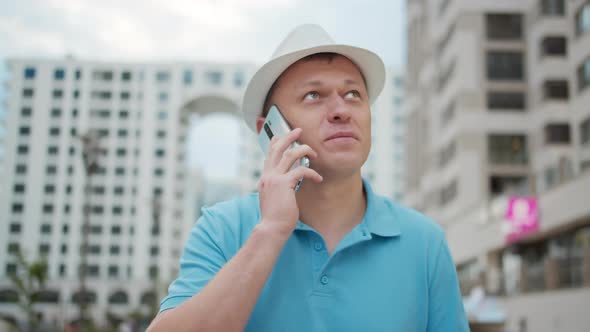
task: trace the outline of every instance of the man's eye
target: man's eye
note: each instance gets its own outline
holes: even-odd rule
[[[304,96],[304,100],[315,100],[319,98],[319,93],[312,91],[313,92],[309,92]]]
[[[353,90],[346,93],[345,98],[350,98],[357,99],[361,97],[359,92],[357,90]]]

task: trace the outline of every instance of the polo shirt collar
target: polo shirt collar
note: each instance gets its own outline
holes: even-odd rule
[[[367,180],[363,178],[363,184],[367,199],[367,205],[365,215],[361,224],[361,227],[366,226],[370,233],[385,237],[400,236],[401,232],[397,218],[397,214],[394,205],[389,202],[384,198],[379,196],[374,193],[371,186]]]
[[[375,194],[367,180],[363,178],[363,185],[367,199],[367,205],[365,215],[360,225],[357,226],[362,229],[367,229],[370,233],[385,237],[401,236],[401,231],[397,220],[395,210],[393,204],[387,204],[387,200]],[[299,220],[295,229],[313,231],[313,229]]]

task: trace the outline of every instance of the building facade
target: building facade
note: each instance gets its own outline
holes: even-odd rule
[[[448,0],[408,0],[407,4],[408,24],[408,63],[404,109],[407,125],[405,202],[433,217],[444,227],[457,266],[463,292],[466,297],[475,286],[482,286],[489,296],[499,296],[507,317],[505,323],[509,331],[581,331],[590,326],[589,316],[584,314],[584,303],[590,303],[590,158],[590,87],[590,0],[538,0],[516,1]],[[515,241],[506,239],[505,216],[510,197],[527,197],[536,200],[539,212],[538,230]]]
[[[199,213],[199,177],[190,173],[185,162],[185,140],[191,113],[227,112],[237,114],[240,95],[254,67],[246,64],[186,63],[105,63],[73,60],[11,59],[8,63],[11,76],[8,87],[4,157],[0,203],[0,294],[0,311],[20,318],[18,308],[12,302],[15,292],[6,276],[17,271],[16,253],[21,252],[29,259],[46,258],[49,266],[49,281],[40,308],[47,320],[63,321],[78,317],[77,302],[84,295],[91,303],[91,313],[95,319],[103,321],[107,310],[122,316],[134,310],[146,310],[163,296],[166,285],[177,275],[179,256],[191,228]],[[98,135],[99,152],[97,173],[90,178],[86,295],[79,293],[78,272],[81,266],[81,253],[85,174],[80,136],[90,131]]]

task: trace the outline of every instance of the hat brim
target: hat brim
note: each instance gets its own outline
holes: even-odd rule
[[[291,65],[301,59],[309,55],[326,52],[331,53],[336,53],[345,56],[355,64],[361,72],[366,82],[368,95],[370,104],[374,102],[381,92],[385,82],[385,67],[383,62],[378,55],[366,49],[347,45],[335,44],[329,44],[300,50],[280,56],[268,62],[264,65],[254,74],[245,91],[242,103],[242,109],[245,121],[250,129],[256,132],[256,122],[258,117],[262,114],[262,110],[266,96],[271,87],[278,77]]]

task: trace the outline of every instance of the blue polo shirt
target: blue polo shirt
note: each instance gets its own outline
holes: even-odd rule
[[[363,181],[367,199],[367,208],[362,222],[349,232],[329,256],[322,236],[312,228],[300,221],[285,245],[262,291],[245,330],[252,331],[469,331],[463,307],[455,268],[441,227],[423,215],[375,194],[368,183]],[[161,302],[160,312],[177,306],[199,292],[236,253],[247,240],[260,218],[258,194],[252,194],[246,197],[224,202],[202,210],[202,215],[193,228],[181,258],[179,276],[170,284],[168,294]]]

